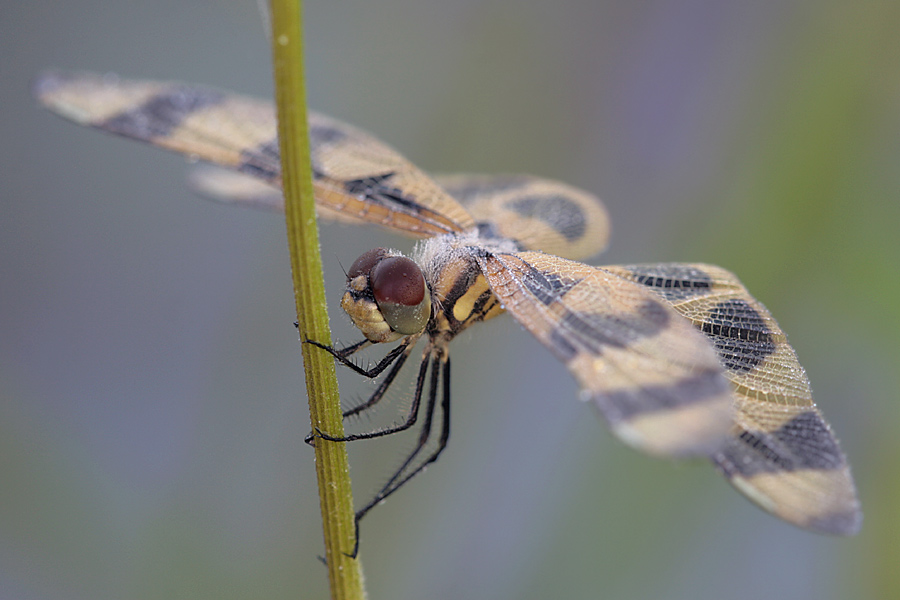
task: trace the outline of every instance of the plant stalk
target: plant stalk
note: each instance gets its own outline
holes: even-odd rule
[[[331,341],[326,305],[312,182],[302,52],[302,13],[300,0],[271,0],[272,47],[287,232],[296,302],[300,340],[308,339],[329,345]],[[354,547],[354,512],[346,448],[344,444],[317,439],[315,446],[316,467],[325,545],[325,559],[328,569],[332,600],[358,600],[366,598],[359,561],[348,556]],[[343,436],[343,424],[333,358],[327,353],[305,342],[302,351],[312,427],[339,437]]]

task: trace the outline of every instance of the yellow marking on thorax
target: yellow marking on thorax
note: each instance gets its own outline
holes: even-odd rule
[[[486,280],[473,257],[463,255],[455,257],[442,264],[437,278],[433,283],[433,292],[445,309],[439,310],[435,316],[436,330],[457,332],[474,322],[494,317],[504,312],[500,307],[499,301],[492,294]]]
[[[483,275],[479,273],[476,279],[468,288],[463,295],[458,298],[453,307],[453,316],[458,322],[463,322],[470,318],[475,307],[475,303],[484,293],[489,291],[489,287]]]

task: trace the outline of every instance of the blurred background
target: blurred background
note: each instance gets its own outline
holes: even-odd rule
[[[356,0],[306,1],[308,87],[311,106],[369,130],[430,171],[526,172],[567,181],[601,195],[613,218],[612,246],[595,264],[678,260],[716,263],[734,271],[779,320],[809,373],[818,401],[851,460],[867,519],[858,538],[836,539],[807,533],[770,517],[739,496],[707,464],[654,461],[623,447],[576,397],[576,385],[559,364],[508,317],[480,326],[453,343],[453,435],[442,460],[363,521],[361,550],[371,598],[640,598],[819,599],[900,597],[900,407],[898,402],[900,161],[900,4],[893,0],[722,2]],[[6,599],[327,598],[312,451],[302,443],[308,421],[281,216],[216,205],[193,198],[183,182],[188,167],[181,157],[73,126],[39,109],[29,95],[30,80],[46,66],[115,72],[128,77],[185,80],[271,98],[270,56],[264,26],[255,2],[74,0],[53,5],[5,2],[0,9],[0,198],[0,597]],[[344,267],[375,244],[410,249],[411,243],[383,232],[324,225],[323,253],[336,339],[359,339],[338,307]],[[356,443],[350,451],[357,505],[368,499],[414,441],[407,439]],[[342,372],[342,394],[351,403],[371,389]],[[397,406],[378,415],[393,420]]]

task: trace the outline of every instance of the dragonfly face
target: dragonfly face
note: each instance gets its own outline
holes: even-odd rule
[[[388,146],[360,130],[318,114],[309,115],[314,185],[319,216],[353,224],[374,224],[421,239],[410,260],[391,250],[377,249],[364,254],[350,268],[342,306],[367,339],[342,350],[327,348],[337,359],[365,375],[382,378],[369,401],[344,414],[356,414],[380,401],[420,340],[424,340],[412,408],[403,425],[340,439],[368,439],[410,428],[415,423],[420,406],[426,407],[418,445],[372,502],[358,511],[358,518],[438,457],[449,439],[450,367],[448,344],[463,328],[507,312],[563,363],[579,383],[582,397],[596,406],[615,434],[629,445],[658,456],[706,456],[734,486],[761,507],[794,524],[817,531],[845,535],[859,531],[861,514],[847,460],[813,400],[806,374],[776,321],[731,272],[711,265],[673,263],[596,267],[572,260],[589,257],[605,248],[609,227],[605,208],[595,196],[559,182],[528,176],[473,176],[429,177]],[[205,172],[195,182],[203,194],[233,202],[279,209],[280,168],[274,112],[269,103],[199,87],[180,84],[126,81],[97,75],[48,73],[39,80],[34,91],[44,105],[72,120],[206,160],[234,172]],[[363,370],[347,358],[372,343],[397,343],[374,369]],[[438,406],[442,417],[436,450],[426,457],[418,456],[431,435]]]

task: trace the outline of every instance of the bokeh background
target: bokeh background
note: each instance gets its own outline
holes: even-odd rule
[[[723,2],[357,0],[306,2],[308,86],[311,106],[370,130],[430,171],[527,172],[563,180],[598,193],[608,204],[614,224],[612,247],[597,263],[681,260],[717,263],[733,270],[781,321],[810,376],[816,396],[851,460],[867,518],[860,536],[839,540],[799,531],[753,508],[704,463],[674,464],[641,456],[619,444],[576,396],[575,384],[554,359],[508,318],[492,321],[453,343],[454,422],[450,447],[438,463],[363,522],[362,554],[371,598],[640,598],[819,599],[900,597],[900,408],[898,401],[900,161],[900,6],[895,0]],[[55,4],[3,2],[0,16],[0,597],[12,599],[325,598],[327,591],[311,450],[302,443],[308,424],[281,217],[217,205],[193,198],[184,184],[184,159],[72,126],[38,109],[27,89],[36,72],[49,66],[116,72],[126,76],[199,82],[270,98],[269,50],[259,10],[252,0],[210,2],[73,0]],[[336,337],[349,342],[358,338],[338,309],[344,267],[372,245],[411,246],[390,234],[326,225],[321,232]],[[358,504],[384,481],[412,439],[354,444],[350,455]],[[369,390],[343,373],[342,387],[349,402]]]

